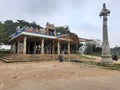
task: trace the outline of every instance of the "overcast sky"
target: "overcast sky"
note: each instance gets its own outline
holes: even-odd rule
[[[0,0],[0,21],[11,20],[15,21],[18,20],[25,20],[31,22],[35,21],[38,24],[44,27],[45,27],[46,22],[49,22],[55,24],[55,26],[63,26],[67,25],[69,26],[71,31],[75,33],[77,33],[78,36],[82,38],[97,39],[103,40],[102,39],[102,18],[99,17],[99,12],[101,11],[103,2],[104,3],[106,3],[106,6],[111,12],[110,16],[108,16],[108,27],[109,39],[110,47],[113,47],[117,45],[120,46],[120,29],[119,31],[120,25],[120,9],[119,11],[120,5],[120,0]]]

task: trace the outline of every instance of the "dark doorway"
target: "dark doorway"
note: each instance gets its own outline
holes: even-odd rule
[[[34,42],[30,42],[30,54],[33,54],[34,52]]]

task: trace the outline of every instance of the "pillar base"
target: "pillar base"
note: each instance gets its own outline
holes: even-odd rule
[[[107,56],[103,55],[101,56],[101,60],[100,64],[103,65],[111,65],[113,61],[112,60],[111,55],[105,55]]]

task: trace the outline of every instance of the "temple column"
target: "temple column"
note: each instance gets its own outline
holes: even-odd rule
[[[10,53],[13,54],[13,44],[11,44],[11,49]]]
[[[76,43],[76,54],[80,53],[79,52],[78,49],[79,51],[78,44],[79,43]]]
[[[18,42],[17,53],[20,53],[20,40],[18,38]]]
[[[41,46],[41,54],[44,55],[44,39],[42,37]]]
[[[57,52],[58,50],[58,55],[60,55],[60,41],[58,39],[58,47]]]
[[[13,54],[17,53],[16,52],[16,43],[14,43],[13,46]]]
[[[51,42],[50,45],[50,55],[51,53],[52,49],[51,51],[52,47]]]
[[[23,43],[20,43],[20,53],[24,52],[23,51]]]
[[[70,41],[68,41],[68,57],[70,61]]]
[[[36,49],[37,47],[37,54],[40,54],[40,50],[39,46],[41,45],[37,45]]]
[[[24,37],[23,44],[23,54],[26,54],[26,45],[27,37]]]
[[[52,54],[54,54],[54,39],[53,41],[52,50]]]
[[[48,45],[47,44],[46,49],[47,49],[46,51],[47,55],[49,52],[48,47],[50,46]]]

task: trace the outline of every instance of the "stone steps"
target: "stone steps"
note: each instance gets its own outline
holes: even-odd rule
[[[21,54],[15,54],[13,55],[12,53],[11,55],[7,55],[3,57],[0,58],[0,60],[4,61],[5,62],[24,62],[29,61],[27,62],[34,61],[45,61],[58,60],[58,55],[56,54],[50,54],[40,55],[34,54],[36,55],[28,54],[25,55]],[[77,55],[70,55],[70,59],[72,60],[73,59],[77,59],[78,58]],[[69,59],[68,55],[63,55],[64,60],[67,60],[65,61],[69,60]]]

